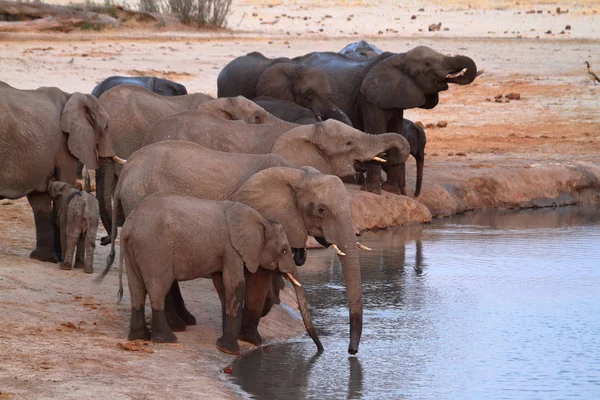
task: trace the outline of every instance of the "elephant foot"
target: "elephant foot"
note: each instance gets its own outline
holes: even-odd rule
[[[72,269],[72,265],[68,262],[64,262],[60,264],[60,269],[63,270],[70,270]]]
[[[238,339],[243,341],[254,345],[259,346],[262,344],[262,338],[257,329],[257,327],[253,327],[251,328],[242,328],[239,335]]]
[[[390,192],[396,194],[401,194],[401,191],[397,183],[392,183],[388,181],[386,181],[386,182],[382,184],[382,189],[388,192]]]
[[[182,309],[184,310],[177,309],[177,313],[180,319],[184,321],[186,325],[196,325],[196,318],[186,309]]]
[[[76,262],[74,266],[75,269],[81,269],[85,267],[85,264],[80,262]]]
[[[93,272],[93,266],[84,266],[83,268],[83,272],[87,274],[92,274]]]
[[[222,337],[218,338],[216,342],[216,347],[217,345],[218,350],[227,354],[234,355],[240,355],[240,349],[237,340],[228,339],[230,340],[225,339],[222,335]]]
[[[52,249],[47,249],[38,247],[30,253],[29,257],[40,261],[45,262],[57,263],[59,259]]]
[[[136,310],[132,308],[131,316],[130,329],[128,336],[128,340],[149,340],[151,335],[146,325],[145,320],[144,311],[143,306],[140,310]]]
[[[150,338],[153,342],[162,343],[173,343],[177,342],[177,337],[173,333],[169,327],[167,323],[167,319],[164,310],[154,310],[153,308],[152,312],[151,333]]]
[[[381,185],[378,183],[369,183],[362,185],[360,189],[362,191],[367,191],[376,194],[381,194],[382,192]]]
[[[167,312],[166,315],[167,323],[170,329],[174,332],[182,332],[186,330],[187,326],[186,322],[182,319],[176,314],[172,312]]]
[[[105,246],[111,243],[111,237],[109,236],[105,236],[101,238],[100,243],[103,246]]]

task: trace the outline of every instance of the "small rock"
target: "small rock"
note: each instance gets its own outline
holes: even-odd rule
[[[528,14],[535,14],[535,10],[529,10],[525,13]]]
[[[273,42],[272,41],[268,41],[268,44],[273,44]]]
[[[562,139],[566,139],[567,137],[568,136],[563,136],[565,135],[561,136]]]
[[[500,98],[495,98],[495,100],[494,101],[498,103],[502,103],[504,101]]]
[[[253,18],[254,17],[257,17],[259,15],[256,13],[252,13]]]
[[[485,98],[485,101],[490,102],[491,102],[491,98],[487,97],[489,98]]]
[[[321,28],[320,27],[319,32],[323,32],[324,30],[325,29]]]
[[[466,156],[467,154],[463,152],[458,152],[457,151],[456,156]]]
[[[412,15],[411,18],[411,20],[416,20],[417,18],[417,16],[416,15]]]
[[[285,45],[289,45],[289,40],[288,42],[287,40],[282,43]]]
[[[516,100],[520,99],[520,93],[516,92],[511,92],[507,94],[505,94],[505,96],[506,98],[512,100]]]
[[[442,128],[447,127],[448,123],[448,122],[443,120],[438,122],[437,122],[436,126]]]
[[[566,25],[565,30],[571,30],[571,25]]]
[[[431,123],[427,123],[429,124],[426,124],[425,128],[428,129],[433,129],[435,128],[435,124]]]
[[[431,156],[438,156],[438,153],[432,153]]]
[[[232,367],[230,366],[225,367],[222,371],[223,373],[228,374],[232,374],[233,370],[232,372]]]
[[[383,33],[383,31],[379,30],[378,33],[380,35],[384,34]]]
[[[419,8],[418,10],[419,12],[423,12],[426,10],[423,8]]]
[[[494,99],[498,100],[496,99],[501,99],[503,95],[501,94],[497,94],[499,95],[494,96]]]
[[[541,135],[540,138],[545,139],[549,139],[550,137],[546,135]]]
[[[565,31],[563,30],[559,33],[561,34],[565,34]]]
[[[549,30],[544,33],[546,34],[552,34],[552,32],[553,31]]]
[[[423,32],[423,29],[418,29],[419,32]]]
[[[543,12],[543,10],[537,10],[538,15],[539,14],[542,14]]]
[[[428,28],[428,29],[430,32],[435,31],[439,31],[441,28],[442,23],[440,22],[436,24],[430,24]]]
[[[447,27],[442,30],[446,31],[449,31],[450,29]]]
[[[448,153],[448,156],[452,156],[455,154],[453,153]]]

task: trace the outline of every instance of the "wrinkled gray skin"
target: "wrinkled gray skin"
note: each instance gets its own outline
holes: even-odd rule
[[[60,231],[62,252],[64,259],[60,266],[61,270],[71,270],[73,266],[73,254],[76,249],[75,268],[82,268],[85,273],[93,274],[93,261],[96,235],[99,221],[99,208],[97,199],[92,195],[63,182],[54,181],[48,184],[48,194],[55,203],[60,203],[59,212],[57,216]]]
[[[408,142],[410,146],[410,154],[415,158],[417,171],[416,184],[414,195],[415,197],[419,197],[422,186],[426,139],[426,135],[425,130],[410,120],[403,119],[402,135]]]
[[[131,156],[124,166],[116,189],[112,215],[114,223],[120,204],[127,215],[146,197],[159,192],[166,192],[214,200],[227,200],[238,201],[253,208],[266,218],[282,224],[292,248],[303,249],[309,235],[316,237],[325,245],[335,244],[346,254],[340,258],[345,279],[350,312],[350,338],[349,353],[357,353],[362,329],[362,312],[363,308],[361,278],[356,237],[354,233],[350,203],[346,189],[338,177],[321,174],[309,167],[296,168],[277,155],[252,155],[217,152],[186,141],[164,141],[144,147]],[[272,274],[257,274],[252,274],[246,286],[257,292],[246,296],[254,301],[247,302],[243,312],[242,330],[246,341],[257,344],[262,343],[257,328],[259,320],[271,307],[264,308],[267,293],[271,286]],[[111,233],[113,244],[111,254],[114,259],[114,243],[117,232],[115,222]],[[187,311],[181,301],[177,313],[185,318]],[[173,286],[170,295],[175,295]]]
[[[187,90],[185,86],[176,82],[161,78],[150,76],[139,76],[135,77],[117,76],[111,76],[96,85],[91,94],[98,98],[105,92],[113,87],[124,84],[128,84],[140,86],[160,95],[165,96],[179,96],[188,94]]]
[[[114,172],[114,161],[110,158],[115,155],[110,137],[107,133],[108,116],[94,96],[79,93],[69,94],[57,88],[46,87],[35,90],[18,90],[0,81],[0,198],[18,199],[26,195],[33,211],[36,229],[36,249],[31,252],[30,257],[41,261],[56,262],[62,259],[59,231],[54,219],[51,200],[47,192],[47,185],[51,178],[75,185],[77,164],[78,159],[90,169],[97,169],[100,165]],[[55,205],[55,213],[59,211]]]
[[[281,225],[265,219],[255,210],[243,204],[229,201],[211,201],[189,196],[181,196],[170,194],[156,194],[145,198],[129,216],[122,229],[120,271],[124,260],[127,265],[127,274],[132,307],[129,340],[152,340],[156,342],[175,342],[177,338],[168,326],[164,310],[166,296],[173,282],[202,278],[212,278],[222,303],[223,333],[217,340],[217,349],[229,354],[241,354],[238,343],[242,322],[242,307],[245,297],[245,276],[257,273],[259,268],[291,275],[298,281],[299,276],[292,258],[291,248]],[[296,287],[299,307],[307,329],[319,349],[323,349],[310,319],[303,288]],[[150,299],[152,310],[151,334],[146,326],[144,312],[147,293]]]
[[[261,96],[253,99],[253,101],[268,112],[280,119],[285,121],[297,124],[311,124],[319,122],[317,118],[310,109],[289,101],[274,98],[266,96]]]
[[[360,40],[360,41],[349,44],[339,51],[339,54],[342,54],[353,60],[358,61],[363,61],[368,59],[373,58],[383,53],[383,51],[378,48],[374,45],[369,43],[364,40]]]
[[[297,167],[310,166],[323,173],[343,177],[355,174],[355,168],[383,153],[393,149],[400,155],[399,159],[391,159],[385,164],[394,165],[405,162],[410,153],[407,141],[397,134],[367,135],[336,120],[329,120],[309,125],[297,125],[281,121],[270,124],[243,124],[222,119],[217,115],[209,112],[189,111],[164,118],[152,127],[148,133],[143,146],[166,140],[185,140],[199,144],[206,148],[230,153],[263,154],[278,154]]]
[[[321,69],[309,68],[291,63],[285,58],[270,60],[259,53],[255,52],[232,60],[220,73],[217,80],[218,88],[218,97],[230,97],[241,95],[249,99],[265,96],[293,102],[309,109],[319,119],[325,120],[331,118],[352,125],[351,121],[332,100],[331,87],[325,74]]]
[[[370,134],[378,134],[388,132],[402,133],[403,113],[404,109],[417,108],[431,109],[436,106],[439,100],[438,93],[448,89],[449,83],[463,85],[471,83],[477,75],[477,69],[474,61],[467,56],[447,56],[424,46],[419,46],[407,52],[397,54],[386,52],[365,61],[356,61],[335,52],[312,53],[292,59],[295,63],[313,68],[320,68],[326,72],[331,86],[334,101],[348,116],[356,128]],[[406,194],[404,171],[404,165],[388,168],[388,180],[381,186],[381,166],[370,164],[367,171],[367,181],[363,189],[379,194],[382,189],[395,193]],[[465,68],[464,75],[457,76]]]

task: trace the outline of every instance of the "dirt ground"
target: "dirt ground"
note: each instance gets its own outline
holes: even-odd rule
[[[584,60],[600,71],[600,7],[593,1],[561,2],[560,7],[570,12],[557,15],[555,2],[453,1],[449,7],[438,1],[422,6],[414,0],[399,7],[388,1],[376,7],[372,2],[336,1],[335,6],[317,7],[292,2],[243,2],[236,2],[229,25],[235,32],[124,32],[53,34],[0,34],[0,80],[22,89],[56,85],[66,91],[90,92],[97,82],[110,75],[152,74],[183,82],[190,92],[216,93],[216,79],[220,70],[233,58],[256,49],[268,56],[296,56],[312,51],[337,51],[349,43],[365,37],[383,50],[401,52],[422,44],[444,53],[461,53],[472,57],[486,72],[471,85],[452,88],[440,95],[440,103],[434,110],[408,110],[405,117],[430,125],[446,120],[447,128],[428,127],[424,187],[419,201],[396,196],[379,197],[351,189],[357,230],[420,221],[481,207],[515,207],[586,202],[600,204],[600,87],[587,82]],[[178,345],[141,344],[136,352],[124,350],[129,320],[129,302],[127,290],[122,304],[116,304],[117,277],[115,268],[99,286],[81,271],[59,271],[58,266],[27,259],[35,241],[32,213],[25,199],[0,201],[0,398],[128,398],[132,399],[204,397],[238,399],[241,395],[221,371],[233,359],[217,351],[213,343],[220,333],[219,301],[208,279],[183,284],[184,296],[200,324],[178,335]],[[292,307],[277,307],[260,327],[267,344],[301,335],[304,327]],[[96,247],[95,271],[101,270],[108,248]],[[496,103],[494,96],[517,92],[521,99]],[[409,193],[414,186],[414,163],[411,158],[407,168]],[[427,25],[439,22],[450,31],[427,32]],[[295,303],[289,289],[283,302]],[[567,24],[573,27],[561,35]],[[543,13],[526,14],[533,9]]]

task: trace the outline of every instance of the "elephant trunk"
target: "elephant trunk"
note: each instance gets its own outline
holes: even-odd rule
[[[347,125],[352,127],[353,125],[351,121],[347,115],[337,106],[329,94],[326,97],[321,99],[308,107],[313,113],[317,118],[320,117],[324,120],[331,118],[339,121]]]
[[[444,68],[448,71],[446,82],[463,85],[472,83],[477,76],[477,67],[475,63],[471,58],[460,55],[454,56],[446,57],[443,63]],[[467,71],[462,72],[465,68]]]
[[[395,166],[406,162],[411,152],[410,146],[407,140],[401,135],[394,133],[384,133],[386,134],[374,135],[370,135],[376,143],[376,147],[380,149],[380,152],[386,152],[386,166]]]
[[[421,194],[420,193],[422,185],[423,176],[424,160],[424,152],[415,156],[417,168],[417,175],[416,186],[414,196],[417,197]]]
[[[357,240],[352,228],[352,223],[350,223],[343,233],[337,239],[336,243],[339,248],[345,255],[339,255],[342,266],[347,293],[349,307],[350,325],[350,341],[348,351],[351,354],[357,354],[362,331],[363,307],[361,274],[358,257]]]
[[[99,204],[101,220],[107,232],[111,233],[111,217],[112,203],[111,198],[115,177],[115,167],[114,162],[110,157],[100,158],[100,167],[96,172],[96,194]]]
[[[311,319],[308,309],[305,292],[304,288],[298,285],[297,281],[295,282],[290,278],[289,278],[295,290],[299,308],[306,330],[316,345],[319,352],[323,351],[323,346],[317,334]],[[295,270],[292,275],[295,279],[299,276]]]
[[[339,121],[349,126],[353,127],[353,125],[350,119],[349,118],[339,107],[332,103],[325,114],[326,119],[327,118],[331,118]]]

